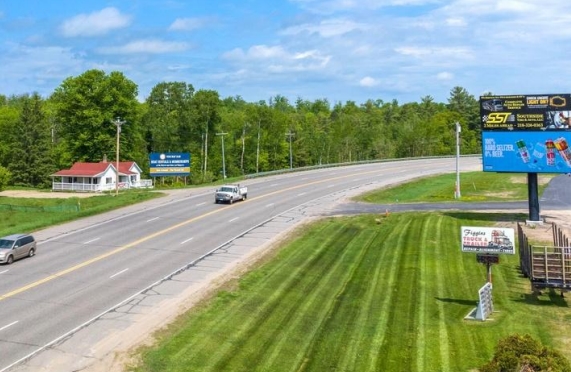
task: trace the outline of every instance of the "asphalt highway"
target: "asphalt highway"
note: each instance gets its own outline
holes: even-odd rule
[[[86,368],[121,345],[121,339],[101,345],[103,339],[134,325],[142,315],[155,313],[171,299],[193,286],[211,279],[216,272],[245,258],[250,252],[309,217],[335,213],[340,200],[354,194],[419,177],[455,171],[455,158],[438,158],[357,165],[300,172],[249,180],[242,183],[248,186],[248,200],[230,205],[214,204],[214,188],[187,189],[163,198],[37,232],[35,236],[39,242],[37,256],[0,267],[0,371],[74,371]],[[481,160],[476,157],[461,159],[461,170],[481,170]]]

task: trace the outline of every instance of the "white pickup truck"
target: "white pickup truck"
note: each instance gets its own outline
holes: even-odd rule
[[[217,204],[221,202],[226,203],[232,204],[234,201],[243,200],[247,199],[247,186],[241,186],[238,184],[231,184],[229,185],[224,185],[217,189],[215,193],[215,203]]]

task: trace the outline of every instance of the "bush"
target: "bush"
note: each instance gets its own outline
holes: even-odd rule
[[[0,191],[3,191],[7,184],[10,182],[11,178],[11,172],[7,169],[4,167],[0,166]]]
[[[515,334],[507,337],[499,341],[493,359],[488,363],[479,369],[482,372],[535,372],[544,371],[571,372],[571,366],[566,358],[556,351],[548,349],[529,335],[519,335]]]

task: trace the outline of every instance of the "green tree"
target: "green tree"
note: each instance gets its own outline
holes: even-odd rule
[[[193,132],[200,133],[201,147],[201,153],[200,162],[193,161],[192,167],[194,176],[200,175],[202,182],[209,182],[222,176],[216,172],[211,172],[209,166],[209,161],[210,157],[220,159],[214,164],[221,164],[221,155],[216,154],[212,155],[212,145],[216,139],[215,131],[221,120],[220,112],[221,102],[217,91],[211,90],[198,90],[195,94],[191,102],[192,122]]]
[[[126,122],[121,126],[120,143],[122,159],[138,160],[143,156],[141,152],[142,144],[142,135],[139,125],[139,116],[137,96],[138,89],[135,83],[129,80],[121,72],[111,72],[108,76],[105,72],[98,70],[90,70],[77,77],[66,78],[50,97],[54,103],[54,118],[57,122],[59,131],[57,135],[64,141],[68,164],[78,161],[98,162],[106,155],[111,158],[110,154],[115,154],[117,129],[114,121],[118,118]]]
[[[448,100],[448,109],[459,113],[463,119],[462,122],[468,127],[466,128],[479,133],[481,126],[479,115],[479,102],[464,88],[457,86],[451,90]]]
[[[10,135],[11,150],[8,156],[10,160],[8,168],[12,175],[12,182],[18,185],[46,187],[50,186],[50,180],[49,175],[56,170],[51,157],[51,138],[49,125],[42,110],[43,100],[38,94],[34,94],[30,97],[25,97],[18,125],[12,128]]]
[[[190,146],[193,141],[197,141],[197,133],[194,133],[191,126],[191,109],[190,105],[194,94],[194,87],[190,84],[182,82],[163,82],[154,86],[146,100],[147,110],[143,118],[143,124],[150,151],[155,152],[176,151],[189,151]]]

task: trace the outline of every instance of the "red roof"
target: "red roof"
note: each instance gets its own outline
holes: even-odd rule
[[[71,168],[66,170],[61,170],[51,175],[54,176],[79,176],[94,177],[103,174],[111,166],[115,171],[115,163],[109,162],[89,163],[85,162],[78,162],[73,164]],[[136,162],[119,162],[119,174],[125,175],[136,174],[130,170],[135,163]]]

